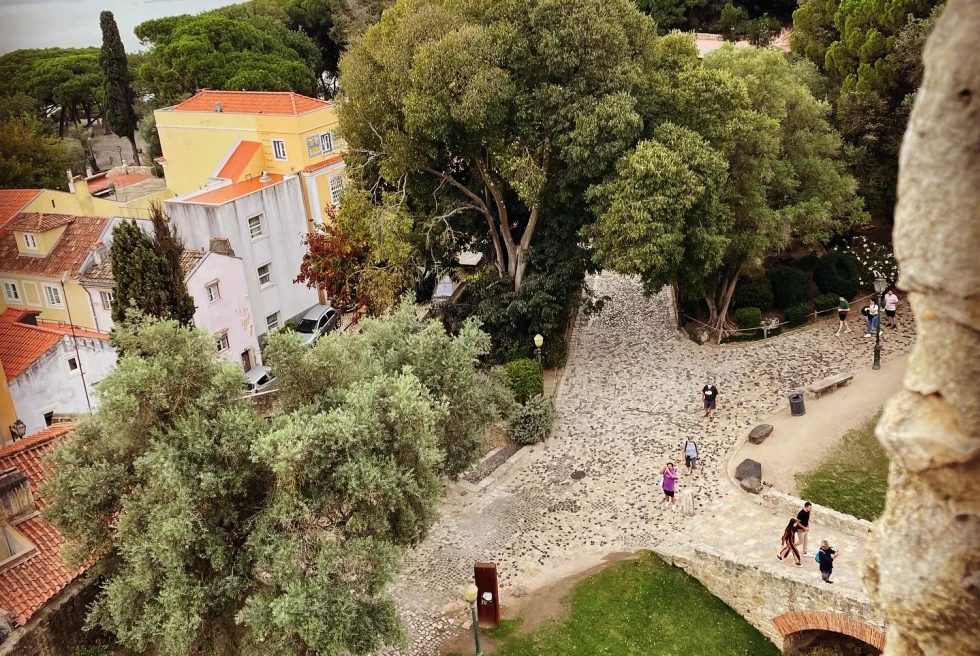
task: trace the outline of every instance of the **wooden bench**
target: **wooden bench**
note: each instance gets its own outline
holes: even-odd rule
[[[853,378],[853,374],[845,372],[814,382],[806,389],[814,398],[818,398],[824,394],[834,391],[839,387],[843,386],[850,382]]]

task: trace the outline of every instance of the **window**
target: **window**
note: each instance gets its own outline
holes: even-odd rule
[[[6,281],[3,284],[4,295],[7,301],[19,303],[21,298],[19,289],[16,282]]]
[[[331,197],[331,201],[335,206],[339,204],[341,195],[344,188],[344,184],[343,177],[339,175],[330,178],[329,182]]]
[[[26,248],[32,250],[37,250],[37,244],[36,239],[34,234],[30,233],[24,233],[24,240]]]
[[[278,139],[273,139],[272,142],[274,156],[276,160],[287,160],[286,148],[284,140]]]
[[[230,348],[227,332],[223,332],[218,335],[217,342],[217,350],[220,352],[224,352]]]
[[[215,282],[206,286],[206,290],[209,302],[209,303],[213,303],[221,299],[219,286],[218,282]]]
[[[111,306],[113,298],[113,292],[109,291],[100,291],[100,296],[102,305],[104,310],[111,310]]]
[[[52,307],[59,308],[63,307],[63,302],[60,290],[57,286],[44,284],[44,289],[47,306]]]
[[[279,312],[274,313],[266,317],[267,329],[269,331],[275,330],[279,328]]]
[[[80,373],[80,369],[79,362],[76,356],[73,355],[68,357],[65,361],[65,365],[68,375],[72,376],[76,375]]]
[[[36,552],[36,546],[29,540],[17,529],[10,525],[0,526],[0,564],[5,566],[15,562],[15,560],[27,554]],[[30,495],[25,496],[30,500]]]
[[[254,240],[262,236],[263,236],[262,215],[256,215],[248,219],[248,226],[251,239]]]
[[[333,149],[333,138],[331,133],[324,133],[320,135],[321,149],[322,153],[330,153]]]
[[[271,263],[267,263],[257,268],[258,280],[260,284],[260,287],[265,287],[273,284],[274,282],[271,267]]]

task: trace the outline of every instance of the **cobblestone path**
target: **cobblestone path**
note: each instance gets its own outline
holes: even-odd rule
[[[470,578],[474,561],[491,560],[497,563],[503,599],[518,595],[564,564],[599,554],[654,547],[664,540],[695,540],[765,566],[799,570],[790,576],[817,577],[812,560],[800,569],[775,561],[778,539],[787,518],[774,516],[735,490],[722,473],[725,455],[749,427],[784,404],[788,392],[835,373],[870,368],[873,340],[863,338],[859,328],[841,338],[834,336],[835,323],[826,322],[765,341],[724,347],[698,346],[676,331],[669,294],[646,298],[636,281],[605,273],[591,282],[597,293],[611,297],[601,316],[581,317],[573,335],[568,365],[557,398],[558,419],[548,444],[525,449],[526,455],[496,484],[477,494],[448,493],[442,518],[425,541],[409,554],[393,589],[411,633],[413,656],[428,656],[441,639],[458,627],[460,588]],[[703,470],[680,479],[678,488],[694,490],[696,515],[689,518],[661,507],[656,473],[668,461],[679,462],[681,444],[690,436],[698,441]],[[852,558],[842,560],[835,575],[841,588],[861,589],[856,570],[862,541],[830,532],[811,533],[811,550],[826,536]],[[914,326],[884,334],[883,359],[911,350]],[[702,419],[700,390],[709,375],[721,391],[716,418]]]

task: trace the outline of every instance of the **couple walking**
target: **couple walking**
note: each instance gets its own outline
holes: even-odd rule
[[[664,494],[664,507],[669,507],[673,510],[676,510],[676,483],[678,476],[674,463],[670,462],[659,471],[662,477],[662,487]],[[698,449],[696,443],[692,440],[687,440],[682,447],[682,452],[688,472],[690,475],[697,469],[698,453]]]
[[[790,519],[782,535],[781,541],[782,549],[777,555],[777,559],[781,561],[788,557],[792,553],[796,567],[802,567],[801,556],[796,544],[801,544],[803,548],[803,553],[807,554],[807,541],[812,504],[806,501],[803,508],[796,517]],[[827,540],[822,540],[820,548],[815,555],[815,559],[819,566],[823,582],[830,584],[834,582],[830,580],[832,574],[834,561],[839,553],[831,547]]]
[[[872,337],[877,329],[880,318],[880,309],[873,295],[868,306],[863,307],[861,313],[866,319],[866,329],[864,337]],[[885,325],[891,328],[897,328],[897,306],[899,299],[893,290],[888,289],[884,296],[885,312],[886,316]],[[844,297],[840,296],[838,312],[839,316],[839,324],[836,335],[840,335],[841,331],[852,332],[847,323],[850,304]]]

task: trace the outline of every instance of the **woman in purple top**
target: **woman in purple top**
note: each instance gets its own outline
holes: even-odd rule
[[[677,474],[673,463],[669,463],[661,471],[663,479],[662,486],[664,493],[664,506],[669,507],[676,512],[675,497],[675,485]]]

